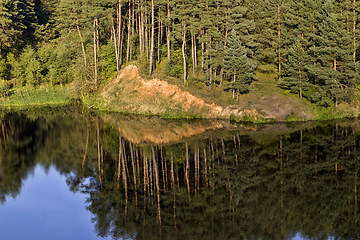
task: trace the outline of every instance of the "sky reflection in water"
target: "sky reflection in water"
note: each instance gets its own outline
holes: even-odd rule
[[[29,239],[27,240],[35,239],[39,240],[44,239],[85,239],[89,240],[94,239],[98,239],[94,231],[94,227],[91,222],[92,214],[87,210],[85,205],[86,195],[79,193],[75,193],[71,192],[66,184],[66,180],[65,176],[61,176],[55,169],[51,167],[47,175],[42,167],[38,165],[35,170],[33,175],[28,177],[24,183],[20,195],[14,199],[8,196],[5,204],[0,206],[0,225],[1,239]]]

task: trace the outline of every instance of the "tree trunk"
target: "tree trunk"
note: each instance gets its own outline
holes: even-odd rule
[[[234,84],[236,81],[236,69],[234,69],[233,80]],[[235,89],[233,89],[233,100],[235,96]]]
[[[160,56],[161,58],[160,53],[161,47],[162,31],[162,23],[160,20],[159,27],[160,29],[158,31],[158,36],[157,51],[157,58],[159,64],[160,62]]]
[[[210,76],[209,79],[209,89],[211,89],[212,79],[212,56],[210,55],[209,71]],[[210,40],[209,47],[211,51],[212,48],[212,43],[210,38]],[[209,52],[207,51],[206,51],[207,53]]]
[[[184,85],[186,85],[187,72],[186,61],[186,32],[185,28],[186,26],[187,25],[183,24],[183,28],[182,45],[182,52],[183,60],[183,64],[184,76],[183,74]]]
[[[94,77],[95,85],[95,89],[97,89],[97,46],[96,41],[97,43],[96,38],[97,40],[96,35],[96,18],[94,18],[94,25],[93,23],[94,30],[93,34],[94,40]]]
[[[202,54],[201,65],[201,71],[203,71],[204,67],[204,55],[205,43],[203,42],[201,42],[201,50]],[[202,36],[203,36],[205,31],[203,28],[203,31]]]
[[[302,81],[301,76],[301,69],[299,69],[299,82],[300,80],[299,94],[300,99],[302,99],[302,89],[301,85]],[[300,65],[300,62],[299,63]]]
[[[142,5],[140,8],[140,3],[138,9],[139,13],[138,16],[139,20],[137,21],[139,21],[138,26],[139,24],[139,46],[140,56],[140,60],[142,60],[143,54],[143,33],[142,16]]]
[[[353,8],[354,6],[353,13],[353,46],[354,44],[353,59],[355,63],[356,61],[356,12],[355,8],[356,4],[356,0],[353,0]]]
[[[171,48],[170,43],[171,45],[170,38],[170,23],[168,23],[167,26],[167,57],[168,61],[170,61],[171,55],[170,50]],[[167,17],[169,21],[170,18],[170,0],[168,0],[167,5]]]
[[[134,7],[135,5],[135,1],[133,0],[132,5],[132,11],[131,26],[131,31],[130,46],[130,61],[132,61],[133,51],[133,44],[134,28],[134,23],[135,11]]]
[[[151,32],[150,49],[150,62],[149,71],[149,75],[151,75],[153,70],[154,50],[154,34],[155,28],[154,23],[155,25],[154,8],[154,0],[152,0],[151,3],[151,25],[152,27]]]
[[[145,46],[146,56],[147,60],[149,60],[149,44],[148,46],[149,41],[148,36],[149,38],[148,33],[148,23],[147,14],[144,16],[146,16],[144,21],[145,23],[144,41]]]
[[[115,54],[117,66],[117,71],[118,73],[120,69],[119,68],[119,57],[117,43],[116,31],[115,30],[113,17],[111,17],[112,23],[112,32],[114,44]]]
[[[124,27],[122,23],[122,11],[121,0],[119,0],[118,11],[118,46],[117,53],[118,51],[119,62],[117,68],[118,69],[120,70],[122,65],[122,61],[123,47],[123,37]]]
[[[279,50],[278,55],[278,65],[279,77],[279,81],[281,81],[281,55],[280,51],[281,47],[281,32],[280,15],[280,5],[278,5],[278,52]]]
[[[84,66],[87,67],[86,57],[85,46],[84,48],[84,43],[81,33],[78,23],[76,22],[77,29],[81,42],[82,49],[83,53],[84,61]]]
[[[334,60],[334,69],[333,67],[334,71],[337,71],[337,62],[335,58]],[[335,95],[335,107],[338,107],[338,99]],[[335,79],[335,84],[337,81],[337,79]],[[335,87],[336,88],[337,88],[336,84]]]
[[[127,44],[126,59],[126,63],[130,62],[129,61],[130,55],[130,43],[131,27],[131,5],[129,0],[128,21],[128,27],[127,25],[128,30],[127,35],[128,33],[127,38]]]
[[[196,54],[194,49],[194,45],[196,44],[194,41],[194,36],[192,32],[191,35],[191,50],[192,58],[193,68],[192,66],[193,77],[195,77],[195,71],[196,65],[195,54]]]
[[[99,39],[99,29],[98,20],[99,19],[95,18],[96,22],[95,20],[96,26],[96,34],[97,48],[97,52],[99,55],[100,50]]]

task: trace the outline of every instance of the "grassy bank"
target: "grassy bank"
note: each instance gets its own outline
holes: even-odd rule
[[[149,78],[148,72],[140,66],[137,73],[130,70],[126,70],[121,73],[121,79],[109,81],[103,85],[97,93],[87,96],[84,100],[84,104],[100,111],[130,113],[144,115],[156,115],[166,118],[225,118],[240,122],[266,123],[279,121],[290,122],[299,122],[313,120],[326,120],[357,117],[359,114],[360,97],[356,98],[350,103],[343,102],[336,108],[333,106],[325,107],[311,103],[307,98],[299,98],[299,96],[287,90],[279,88],[279,82],[276,74],[260,72],[256,72],[256,80],[251,84],[250,91],[245,94],[240,94],[238,102],[232,98],[232,93],[226,90],[226,86],[220,86],[209,88],[201,84],[201,80],[189,78],[186,85],[178,78],[170,77],[165,75],[164,66],[160,65]],[[194,104],[186,105],[187,98],[191,97],[188,93],[197,98],[206,101],[202,106]],[[209,112],[214,110],[212,104],[221,107],[227,111],[228,115],[210,115]],[[146,81],[148,85],[153,82],[152,86],[144,90],[144,82],[140,78]],[[155,81],[150,80],[154,78],[163,80],[171,86]],[[180,93],[187,96],[181,99],[177,98],[176,94]],[[232,114],[231,110],[236,110],[243,114]],[[173,92],[165,96],[164,92]],[[172,86],[176,86],[177,90],[173,90]]]
[[[232,98],[232,93],[226,90],[225,86],[220,86],[210,89],[202,84],[200,79],[190,79],[185,86],[180,78],[167,77],[161,64],[150,78],[143,68],[128,70],[123,66],[122,78],[103,81],[97,91],[82,95],[82,103],[85,107],[99,111],[125,113],[143,115],[156,115],[162,118],[178,119],[183,118],[216,118],[229,119],[239,122],[266,123],[279,121],[294,122],[299,122],[313,120],[325,120],[358,117],[359,113],[360,99],[359,95],[350,103],[341,103],[337,109],[333,106],[327,107],[316,105],[304,98],[300,99],[297,95],[279,88],[275,74],[258,72],[256,74],[257,81],[252,82],[249,93],[240,95],[238,102]],[[7,109],[25,109],[31,107],[58,106],[65,106],[73,103],[76,98],[72,84],[64,86],[16,87],[9,90],[5,95],[0,98],[0,108]],[[222,108],[222,112],[227,114],[214,114],[217,107]],[[234,110],[238,114],[233,114]]]
[[[71,104],[74,99],[71,88],[70,86],[42,86],[37,88],[29,87],[16,87],[9,90],[6,95],[1,97],[0,102],[0,108],[4,108],[8,109],[15,108],[25,108],[35,106],[35,107],[50,106],[55,106],[66,105]]]

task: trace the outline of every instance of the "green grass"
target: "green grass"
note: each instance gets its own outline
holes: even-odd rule
[[[34,106],[46,106],[63,105],[70,104],[73,100],[72,91],[69,85],[65,87],[59,86],[42,86],[38,88],[26,87],[17,87],[12,89],[8,92],[8,96],[2,97],[0,101],[0,107],[5,108],[23,107]]]

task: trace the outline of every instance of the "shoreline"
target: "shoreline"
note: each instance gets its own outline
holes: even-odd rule
[[[96,113],[110,113],[119,114],[132,116],[153,117],[155,116],[167,120],[190,120],[192,119],[197,120],[201,119],[214,120],[229,120],[230,122],[245,123],[263,124],[276,123],[287,123],[308,122],[325,121],[329,121],[345,119],[356,119],[360,116],[348,115],[332,115],[332,117],[325,118],[319,119],[292,119],[278,119],[262,117],[247,116],[240,118],[235,118],[234,116],[224,117],[208,117],[199,115],[195,116],[192,116],[186,113],[178,114],[173,114],[171,117],[167,114],[156,114],[148,112],[147,113],[123,111],[114,111],[107,109],[102,109],[91,106],[78,99],[71,99],[70,101],[60,102],[35,103],[21,104],[5,104],[0,103],[0,111],[14,111],[34,109],[57,108],[62,108],[77,105],[80,107]]]

